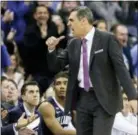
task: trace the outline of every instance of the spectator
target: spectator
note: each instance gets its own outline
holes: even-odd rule
[[[98,20],[94,22],[93,25],[95,27],[102,31],[108,32],[107,31],[107,27],[108,29],[107,24],[105,20]]]
[[[40,87],[40,94],[42,95],[43,92],[47,89],[51,82],[54,75],[54,73],[50,72],[48,68],[46,56],[47,54],[47,47],[45,43],[46,39],[51,36],[55,36],[58,37],[58,33],[56,25],[51,21],[50,14],[48,10],[48,8],[43,5],[40,5],[36,7],[34,13],[34,17],[35,21],[34,24],[33,24],[27,28],[25,33],[24,40],[24,46],[25,44],[24,52],[24,56],[25,54],[23,61],[25,67],[25,71],[28,75],[32,75],[33,79],[38,82]]]
[[[1,101],[3,102],[7,102],[8,90],[8,79],[6,77],[2,76],[1,79]]]
[[[52,20],[56,25],[58,29],[58,32],[59,36],[63,35],[67,35],[66,27],[64,23],[63,22],[62,18],[58,15],[53,15],[52,18]]]
[[[127,135],[125,134],[130,135],[137,135],[137,116],[135,116],[132,112],[131,114],[130,106],[129,106],[127,97],[124,93],[122,96],[123,96],[123,104],[124,106],[122,112],[117,113],[115,118],[113,127],[112,131],[112,135]]]
[[[25,16],[31,9],[31,2],[25,1],[8,1],[7,4],[7,9],[5,13],[8,11],[8,14],[4,15],[4,16],[2,20],[2,29],[3,29],[5,33],[4,42],[6,45],[10,54],[13,54],[18,48],[19,54],[21,57],[22,59],[23,51],[23,38],[26,27],[26,20]]]
[[[25,118],[30,117],[35,117],[33,116],[38,115],[38,117],[40,116],[38,112],[36,111],[36,107],[39,103],[40,98],[40,94],[38,84],[35,82],[27,82],[29,83],[25,83],[22,88],[21,91],[21,95],[23,100],[23,104],[20,104],[16,107],[9,111],[9,115],[8,113],[9,119],[9,124],[17,122],[17,121],[20,117],[23,114],[21,113],[25,113]],[[39,127],[39,122],[34,129],[35,130],[36,128],[36,130],[40,135],[41,131],[41,128],[37,128]]]
[[[2,76],[1,81],[1,111],[2,125],[7,125],[8,123],[8,119],[7,114],[8,116],[8,110],[12,109],[14,106],[18,104],[18,92],[15,85],[16,85],[15,82],[11,81],[13,80],[8,80],[6,77]]]
[[[12,13],[13,11],[14,16],[14,20],[13,20],[11,28],[12,28],[16,31],[14,40],[15,40],[16,43],[20,45],[20,42],[22,42],[24,33],[26,28],[26,24],[24,19],[24,15],[28,13],[26,12],[28,12],[30,7],[29,6],[29,2],[21,1],[8,1],[7,4],[7,9],[11,11]]]
[[[59,14],[65,23],[69,22],[68,21],[68,19],[70,11],[78,6],[80,6],[80,2],[78,1],[62,1],[61,6],[61,8],[58,13],[59,13]]]
[[[3,15],[1,19],[1,28],[4,32],[5,36],[4,37],[6,38],[11,28],[12,21],[14,20],[14,13],[9,10],[6,10]]]
[[[118,23],[118,19],[117,18],[116,13],[120,14],[122,13],[122,9],[119,5],[117,1],[112,2],[110,1],[105,1],[107,2],[103,1],[98,2],[100,1],[88,1],[87,3],[86,1],[86,6],[87,6],[91,9],[94,14],[95,19],[104,19],[109,25],[109,26],[113,24]]]
[[[11,60],[11,66],[10,66],[6,69],[4,74],[2,75],[5,76],[10,79],[13,79],[16,83],[18,87],[19,90],[21,90],[21,88],[24,83],[24,78],[22,73],[18,72],[18,68],[19,66],[18,61],[18,57],[17,56],[13,54],[13,55],[10,56]]]
[[[1,44],[4,45],[5,44],[9,53],[13,53],[14,47],[13,43],[11,43],[7,40],[7,36],[10,30],[12,22],[14,18],[14,16],[13,12],[9,11],[10,10],[6,10],[3,14],[2,18],[1,19],[1,27],[2,31],[1,42],[2,40]],[[10,36],[11,40],[14,36],[14,34],[11,35],[10,33]],[[3,41],[4,39],[4,43]]]
[[[112,26],[111,29],[111,33],[112,31],[118,40],[121,46],[119,47],[122,47],[123,51],[123,55],[125,64],[127,68],[128,69],[132,79],[134,78],[133,74],[134,70],[132,63],[132,58],[130,52],[130,46],[126,43],[128,43],[128,31],[126,26],[121,24],[116,24]]]
[[[43,96],[43,100],[46,100],[50,97],[55,97],[55,93],[53,83],[52,83],[46,91]]]
[[[132,61],[133,63],[135,74],[135,75],[138,79],[138,44],[137,44],[133,46],[131,50]]]
[[[78,6],[79,6],[82,4],[78,1],[62,1],[61,4],[61,8],[58,12],[58,13],[61,17],[63,21],[64,24],[67,24],[69,15],[71,10]],[[67,26],[66,28],[68,32],[68,35],[71,36],[72,36],[72,35],[70,28],[69,30]]]
[[[5,11],[7,8],[7,1],[1,1],[1,15],[3,16],[5,12]]]
[[[51,1],[44,1],[38,0],[36,1],[37,5],[43,5],[49,8],[51,8],[53,2]]]
[[[71,113],[67,114],[69,115],[64,115],[64,109],[66,90],[67,89],[68,77],[66,73],[62,72],[56,75],[54,80],[54,84],[55,98],[53,97],[49,98],[48,101],[49,102],[44,102],[39,106],[39,110],[41,114],[43,119],[41,124],[42,126],[43,135],[44,134],[53,135],[58,134],[67,135],[76,135],[76,133],[75,129],[72,124],[71,119]]]
[[[52,17],[52,21],[56,24],[58,31],[58,35],[61,36],[65,36],[65,40],[64,38],[60,43],[60,47],[59,45],[58,49],[59,47],[65,49],[66,47],[68,37],[69,39],[68,35],[68,31],[67,24],[64,22],[63,22],[62,18],[58,15],[53,15]]]
[[[129,2],[128,9],[128,14],[127,19],[125,23],[128,25],[130,25],[138,27],[138,22],[137,24],[138,20],[138,11],[137,13],[138,7],[138,2],[136,1],[132,1],[134,2]]]
[[[18,106],[19,102],[18,99],[20,95],[20,93],[18,89],[17,84],[15,83],[16,82],[11,79],[8,79],[8,91],[7,102],[14,106]]]
[[[3,70],[12,64],[11,63],[10,57],[8,53],[7,49],[5,45],[1,44],[1,74],[3,74]]]

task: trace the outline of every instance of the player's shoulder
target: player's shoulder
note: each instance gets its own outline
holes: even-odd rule
[[[52,104],[51,103],[47,101],[43,101],[39,106],[39,108],[38,108],[41,113],[45,112],[44,113],[54,112],[54,108]]]

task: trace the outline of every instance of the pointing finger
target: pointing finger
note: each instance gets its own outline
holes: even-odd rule
[[[24,112],[19,119],[23,119],[25,116],[25,112]]]

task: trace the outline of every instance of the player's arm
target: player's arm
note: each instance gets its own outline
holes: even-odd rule
[[[76,135],[76,130],[66,130],[63,128],[62,127],[58,121],[56,120],[55,115],[55,111],[53,107],[50,103],[46,102],[45,102],[41,104],[39,108],[39,111],[41,114],[45,123],[47,126],[51,131],[54,135]]]

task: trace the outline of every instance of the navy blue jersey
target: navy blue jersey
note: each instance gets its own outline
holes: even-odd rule
[[[55,98],[51,97],[48,99],[48,102],[52,104],[55,110],[55,117],[63,128],[64,128],[68,127],[70,122],[71,122],[72,116],[71,118],[71,113],[67,114],[69,115],[64,115],[64,108],[57,102]],[[53,135],[53,134],[48,128],[45,123],[43,119],[41,120],[42,132],[44,135]]]

